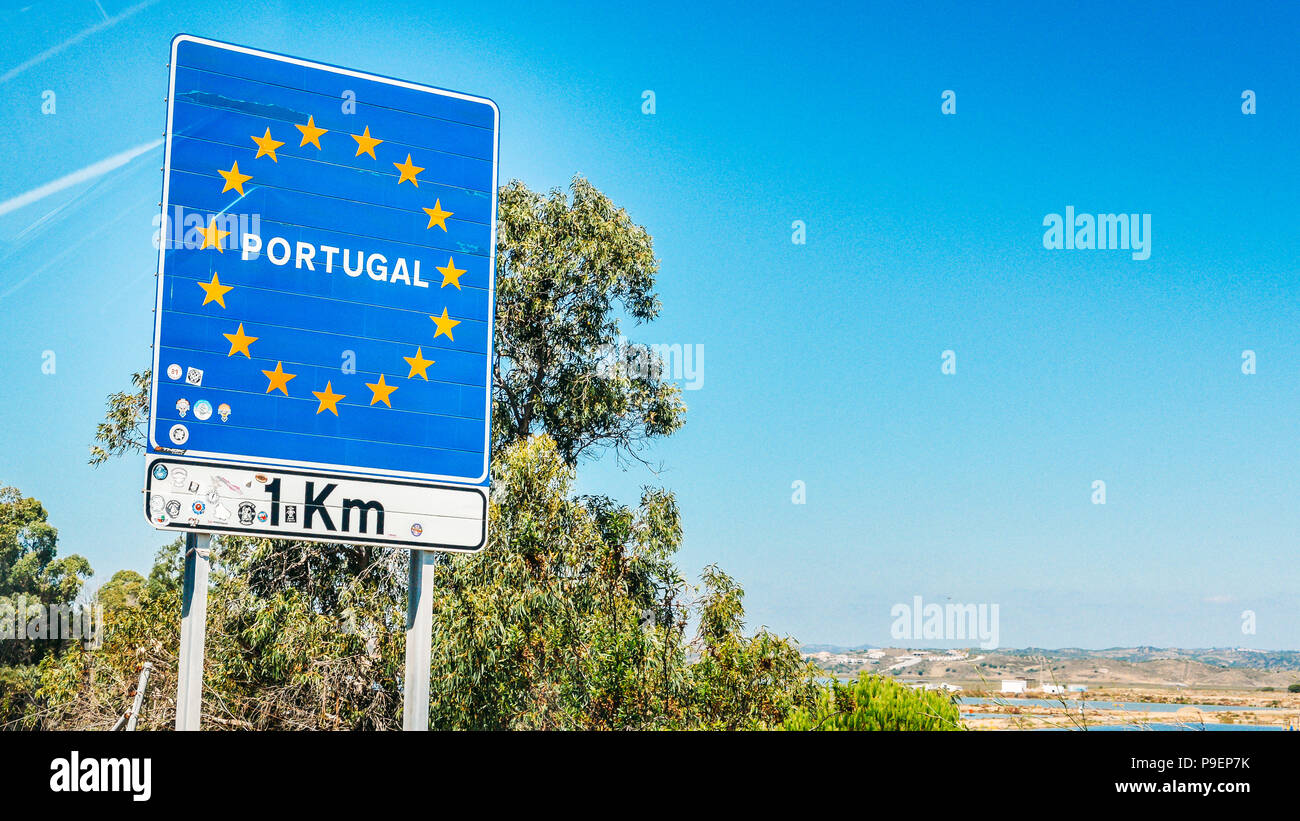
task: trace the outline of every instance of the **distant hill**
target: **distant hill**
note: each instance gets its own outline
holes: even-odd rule
[[[872,649],[876,649],[875,645],[864,644],[851,647],[827,644],[803,644],[795,642],[803,653],[808,654],[820,652],[837,653],[842,653],[863,652]]]
[[[1032,657],[1045,656],[1050,659],[1111,659],[1136,663],[1164,660],[1178,660],[1197,661],[1215,666],[1271,670],[1300,670],[1300,650],[1260,650],[1244,648],[1165,648],[1149,646],[1123,647],[1099,649],[1075,648],[998,648],[992,651],[982,651],[977,648],[961,648],[974,655],[982,653],[1016,657]],[[827,644],[799,644],[800,650],[806,654],[821,652],[847,654],[882,648],[880,645],[865,644],[850,646]],[[913,647],[909,649],[942,653],[949,648]]]
[[[1079,648],[1013,648],[984,651],[974,647],[965,649],[845,647],[834,645],[802,645],[801,651],[827,671],[839,676],[864,671],[895,676],[902,680],[945,681],[970,687],[995,683],[1007,677],[1101,686],[1137,686],[1249,689],[1270,688],[1281,690],[1300,681],[1300,651],[1255,650],[1236,648],[1161,648],[1146,646],[1094,650]]]
[[[1260,650],[1237,648],[1160,648],[1148,646],[1126,648],[1110,648],[1099,650],[1091,650],[1076,648],[1049,649],[1035,648],[999,650],[995,652],[1007,655],[1032,656],[1046,656],[1050,658],[1068,659],[1105,658],[1137,664],[1147,662],[1169,660],[1193,661],[1217,667],[1269,670],[1300,670],[1300,651],[1288,650]]]

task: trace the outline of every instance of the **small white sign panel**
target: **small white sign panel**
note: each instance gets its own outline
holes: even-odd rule
[[[149,457],[145,500],[146,514],[156,528],[200,532],[217,532],[314,541],[400,545],[412,548],[475,551],[486,543],[488,501],[486,488],[375,480],[295,470],[266,470],[169,457]]]

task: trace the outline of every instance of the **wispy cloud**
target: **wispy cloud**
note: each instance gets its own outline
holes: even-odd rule
[[[162,144],[162,139],[157,139],[114,155],[0,203],[0,216],[16,210],[65,189],[96,178],[124,165],[133,159],[156,148]]]
[[[113,17],[108,17],[100,22],[78,33],[69,39],[58,44],[6,71],[0,77],[0,84],[6,83],[28,69],[60,53],[66,49],[156,3],[158,0],[145,0]],[[98,8],[103,15],[102,5]]]
[[[109,234],[121,220],[125,218],[129,212],[123,209],[107,220],[97,223],[94,228],[78,237],[74,242],[66,246],[58,253],[50,257],[42,264],[26,272],[26,276],[11,285],[0,293],[1,302],[30,282],[46,272],[57,268],[76,251],[89,242],[98,241]]]

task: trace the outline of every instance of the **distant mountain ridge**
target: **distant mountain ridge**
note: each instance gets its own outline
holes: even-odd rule
[[[1261,650],[1246,648],[1166,648],[1150,646],[1098,648],[999,648],[991,652],[1001,656],[1020,658],[1044,657],[1051,660],[1105,659],[1136,664],[1155,661],[1183,661],[1196,662],[1215,667],[1263,670],[1300,670],[1300,650]],[[832,653],[856,653],[874,649],[887,649],[878,645],[864,644],[852,646],[808,643],[799,645],[804,654],[823,652]],[[951,648],[907,645],[904,649],[943,651]],[[965,648],[979,654],[976,647]]]

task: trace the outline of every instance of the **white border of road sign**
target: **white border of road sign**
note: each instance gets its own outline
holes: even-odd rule
[[[490,453],[493,357],[495,310],[488,311],[488,346],[485,382],[485,431],[483,451],[483,470],[478,477],[453,476],[279,459],[268,457],[186,450],[158,444],[154,438],[154,424],[160,374],[159,347],[164,289],[164,269],[167,240],[160,236],[148,438],[152,450],[184,457],[210,458],[229,462],[313,469],[358,476],[388,476],[422,480],[479,484],[488,477]],[[185,34],[178,34],[172,41],[169,71],[168,98],[162,203],[162,214],[168,214],[170,209],[168,185],[170,177],[177,48],[181,42],[192,42],[400,87],[485,104],[491,107],[494,117],[489,265],[489,293],[494,307],[499,141],[500,114],[496,103],[489,99],[287,56]]]
[[[488,523],[488,490],[481,486],[435,484],[297,470],[281,470],[158,454],[147,457],[143,510],[152,527],[163,530],[198,533],[226,533],[291,540],[353,544],[369,544],[430,550],[475,552],[486,546]],[[250,523],[214,521],[210,515],[198,514],[198,507],[235,507],[250,503]],[[378,513],[402,532],[390,534],[377,533],[365,535],[369,510],[365,502],[380,503]],[[311,505],[302,494],[289,494],[308,481],[328,482],[339,487],[323,488],[321,496],[331,496],[329,504]],[[361,534],[345,529],[348,512],[342,498],[351,493],[366,496],[356,508]],[[264,494],[272,482],[289,480],[284,496],[244,495],[242,484]],[[447,512],[434,514],[402,507],[418,507],[431,496],[441,497],[436,507]],[[329,522],[328,529],[308,529],[308,507],[316,507],[314,514]],[[265,512],[275,507],[266,524],[258,524],[251,511]],[[164,509],[169,502],[179,503],[181,513],[173,515]],[[162,479],[154,475],[159,464],[167,466]],[[473,537],[450,541],[455,534]],[[155,499],[162,512],[151,509]],[[236,481],[216,475],[219,470]],[[291,520],[287,510],[294,507]]]

